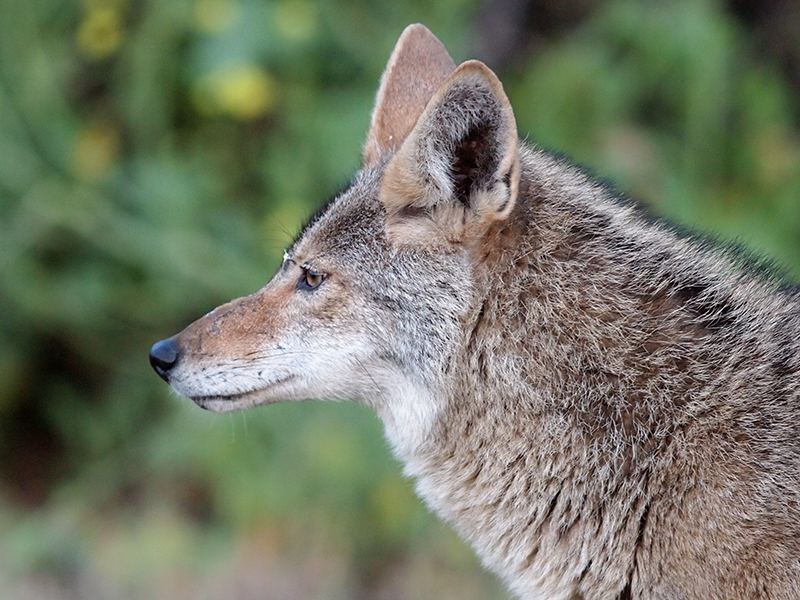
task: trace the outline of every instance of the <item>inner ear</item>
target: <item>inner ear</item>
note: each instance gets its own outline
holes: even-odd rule
[[[487,123],[483,122],[472,125],[465,136],[456,145],[453,162],[451,166],[451,176],[455,198],[466,208],[470,208],[471,199],[479,188],[485,188],[497,170],[499,161],[495,153],[491,151],[495,141],[491,126]]]
[[[410,134],[386,166],[381,180],[379,196],[387,210],[387,231],[391,240],[406,243],[443,240],[450,244],[481,238],[494,222],[508,218],[515,205],[520,172],[516,128],[512,110],[497,78],[484,64],[469,60],[457,68],[431,99]]]

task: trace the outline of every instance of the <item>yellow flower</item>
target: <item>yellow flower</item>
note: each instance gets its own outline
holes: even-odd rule
[[[199,109],[207,114],[215,115],[224,114],[242,120],[253,120],[269,114],[274,108],[277,102],[277,83],[269,73],[254,64],[234,65],[222,71],[215,72],[201,80],[195,91],[194,99]]]
[[[196,28],[200,31],[212,34],[218,34],[231,26],[236,19],[239,13],[239,5],[235,2],[231,0],[198,0],[194,7],[194,19]]]
[[[115,53],[120,47],[124,34],[121,14],[118,7],[108,5],[90,6],[77,30],[77,42],[80,52],[89,59],[96,60],[103,59]]]
[[[113,125],[107,122],[99,121],[85,125],[78,133],[74,142],[72,158],[73,171],[78,178],[87,181],[97,181],[103,178],[117,161],[119,156],[121,144],[118,131]]]
[[[277,5],[275,12],[275,23],[278,30],[284,38],[295,41],[305,41],[313,37],[318,25],[318,16],[317,7],[307,0],[286,0]]]

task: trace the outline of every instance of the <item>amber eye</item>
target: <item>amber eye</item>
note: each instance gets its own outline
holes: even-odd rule
[[[325,280],[325,275],[311,270],[307,268],[303,268],[301,276],[298,282],[298,289],[309,290],[315,289]]]

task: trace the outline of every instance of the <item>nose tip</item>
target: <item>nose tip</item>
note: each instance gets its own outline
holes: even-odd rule
[[[179,348],[172,338],[157,342],[152,347],[149,354],[150,364],[159,376],[166,381],[168,381],[168,374],[178,361],[180,354]]]

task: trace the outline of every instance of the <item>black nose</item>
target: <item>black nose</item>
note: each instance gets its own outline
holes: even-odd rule
[[[167,382],[169,378],[169,371],[175,366],[178,361],[180,354],[179,348],[172,338],[157,342],[152,346],[149,356],[151,365],[159,376]]]

